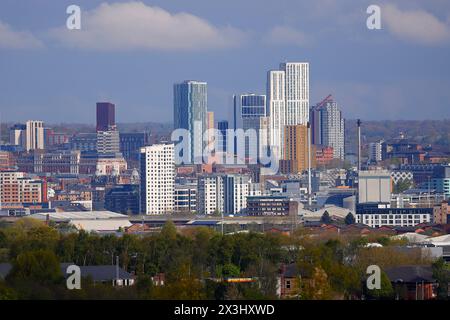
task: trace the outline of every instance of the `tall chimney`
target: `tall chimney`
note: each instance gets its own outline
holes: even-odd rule
[[[358,174],[361,170],[361,123],[362,123],[360,119],[357,120],[358,142],[358,164],[357,169],[358,167]]]

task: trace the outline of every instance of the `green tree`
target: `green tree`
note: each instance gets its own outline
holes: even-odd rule
[[[332,221],[332,220],[328,212],[329,211],[325,211],[322,216],[321,218],[321,222],[327,224],[331,223]]]
[[[350,211],[345,218],[345,223],[346,225],[350,225],[355,223],[355,218],[354,216]]]
[[[433,271],[433,277],[437,280],[438,284],[437,295],[438,299],[448,299],[448,293],[450,278],[450,271],[448,266],[447,266],[445,261],[441,258],[440,259],[433,263],[432,267]]]
[[[161,230],[161,237],[170,241],[171,240],[175,240],[176,238],[177,232],[175,224],[170,220],[168,220],[164,225]]]
[[[60,282],[63,278],[60,264],[56,255],[52,251],[46,250],[38,250],[34,251],[28,251],[20,254],[13,263],[13,266],[10,273],[7,277],[7,281],[25,280],[35,282],[42,284],[54,284]]]
[[[381,271],[380,280],[380,289],[374,289],[370,290],[368,289],[366,290],[366,294],[367,298],[371,299],[380,300],[393,299],[394,295],[394,290],[393,288],[390,280],[385,272]]]
[[[240,271],[239,267],[231,263],[227,263],[229,264],[225,264],[222,268],[222,275],[224,278],[235,277],[239,277],[240,275]]]
[[[412,183],[410,180],[404,179],[400,179],[394,186],[394,193],[401,193],[411,188],[412,187]]]

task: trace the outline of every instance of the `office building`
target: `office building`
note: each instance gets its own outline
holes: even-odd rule
[[[308,131],[307,126],[303,125],[285,125],[284,142],[284,161],[280,161],[281,172],[286,173],[301,173],[304,171],[308,170],[309,153],[308,146]],[[311,144],[311,168],[316,168],[315,150],[315,146]]]
[[[119,185],[115,186],[107,191],[105,195],[105,209],[114,212],[125,214],[139,214],[139,185],[126,184],[124,185]]]
[[[97,131],[97,147],[96,147],[98,155],[111,154],[116,154],[120,153],[120,138],[119,133],[118,131],[114,129],[115,130],[101,131]]]
[[[15,124],[14,126],[9,129],[9,143],[12,145],[21,146],[25,149],[26,143],[26,125],[22,124]]]
[[[45,180],[28,177],[25,172],[11,171],[0,171],[0,209],[18,209],[26,207],[35,208],[42,208],[43,204],[48,202],[47,197],[47,184]]]
[[[185,183],[176,183],[174,190],[174,212],[179,213],[194,213],[197,209],[197,184]]]
[[[26,122],[26,134],[25,147],[26,151],[35,150],[43,150],[44,148],[44,130],[43,121],[38,121],[30,120]]]
[[[236,214],[243,213],[247,206],[247,197],[249,194],[249,183],[251,182],[249,176],[245,175],[236,175],[225,175],[223,178],[223,192],[224,206],[223,204],[224,213],[229,214]]]
[[[83,152],[96,152],[97,150],[97,133],[79,133],[70,138],[70,146],[71,150],[77,150]]]
[[[234,95],[233,100],[234,105],[233,112],[233,130],[241,129],[245,132],[249,129],[253,131],[246,134],[244,139],[235,139],[235,154],[238,154],[238,150],[242,150],[244,158],[254,158],[255,161],[258,156],[260,143],[261,125],[261,118],[266,116],[266,95],[248,94],[242,94],[240,95]]]
[[[217,127],[219,132],[219,136],[217,138],[217,145],[219,150],[216,151],[227,152],[227,130],[229,129],[229,125],[228,121],[224,120],[218,122]]]
[[[198,180],[197,185],[197,213],[201,215],[207,215],[223,213],[224,206],[223,205],[224,194],[223,185],[223,175],[201,175]]]
[[[203,139],[203,135],[207,127],[207,82],[191,81],[184,81],[183,83],[175,84],[174,87],[174,129],[184,129],[189,131],[190,136],[186,144],[183,142],[187,149],[180,155],[190,163],[202,163],[202,154],[204,149],[205,143]],[[187,155],[183,153],[187,151]],[[180,144],[180,141],[175,142]]]
[[[431,178],[427,184],[429,189],[435,190],[436,192],[444,194],[444,195],[448,200],[450,197],[450,165],[439,165],[441,166],[437,166],[433,169],[433,173]]]
[[[360,171],[358,178],[358,184],[359,202],[360,204],[367,203],[390,203],[391,199],[392,186],[392,182],[391,173],[386,170],[371,170],[369,171]]]
[[[382,140],[380,141],[369,143],[369,151],[368,149],[369,155],[369,162],[374,163],[381,161],[382,161],[382,144],[385,142]]]
[[[312,143],[316,145],[321,145],[333,148],[333,158],[343,160],[345,159],[345,121],[337,104],[330,95],[321,102],[311,109],[310,120],[312,131]]]
[[[424,223],[431,223],[433,216],[433,208],[392,208],[387,204],[367,203],[365,204],[360,204],[356,206],[356,222],[367,225],[374,228],[378,228],[382,226],[409,227]]]
[[[246,211],[249,216],[293,216],[298,215],[299,202],[284,196],[269,195],[267,196],[251,196],[247,197],[247,207]]]
[[[120,145],[120,151],[126,160],[130,160],[139,161],[140,149],[141,148],[149,144],[149,138],[147,132],[142,132],[138,133],[119,133]]]
[[[115,127],[116,123],[115,122],[115,105],[109,102],[98,102],[96,105],[96,131],[108,131],[111,127]]]
[[[169,214],[173,212],[174,206],[174,191],[175,171],[174,144],[156,144],[141,148],[140,169],[141,174],[140,191],[141,200],[140,207],[140,212],[148,215],[161,214]]]

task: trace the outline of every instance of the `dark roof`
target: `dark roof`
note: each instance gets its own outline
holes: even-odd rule
[[[82,277],[86,277],[90,276],[94,281],[110,281],[116,279],[116,265],[99,265],[97,266],[80,266],[81,274]],[[133,275],[121,268],[119,268],[119,279],[133,279]],[[61,268],[63,275],[67,276],[66,272],[67,268],[72,263],[61,263]]]
[[[0,279],[4,279],[9,273],[12,267],[13,266],[9,263],[0,263]]]
[[[303,277],[307,278],[311,276],[306,270],[299,270],[299,269],[296,263],[291,263],[287,264],[283,264],[280,269],[280,273],[286,278],[295,278],[300,276]]]
[[[428,282],[435,282],[433,275],[432,266],[401,266],[397,267],[389,268],[385,271],[391,282],[399,282],[410,283],[423,282],[421,281]]]
[[[90,276],[94,281],[108,281],[116,279],[116,266],[112,265],[101,265],[97,266],[80,266],[81,274],[82,277]],[[0,279],[6,277],[9,273],[13,266],[9,263],[0,263]],[[119,268],[119,279],[133,279],[133,275],[121,268]],[[73,265],[73,263],[61,263],[60,266],[62,272],[64,276],[69,276],[66,272],[68,266]]]

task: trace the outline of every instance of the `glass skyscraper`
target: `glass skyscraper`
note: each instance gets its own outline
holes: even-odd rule
[[[207,82],[191,81],[190,80],[174,85],[174,129],[185,129],[189,131],[190,135],[188,143],[188,150],[183,150],[183,152],[189,152],[188,160],[192,163],[201,163],[202,159],[202,154],[205,143],[202,136],[207,128]],[[186,157],[183,153],[181,156]]]
[[[256,132],[256,141],[245,141],[245,156],[258,155],[260,140],[261,118],[266,116],[266,95],[248,94],[242,94],[240,95],[235,95],[234,98],[233,121],[233,130],[242,129],[245,131],[249,129],[254,129]],[[237,153],[238,144],[235,138],[235,153]]]

